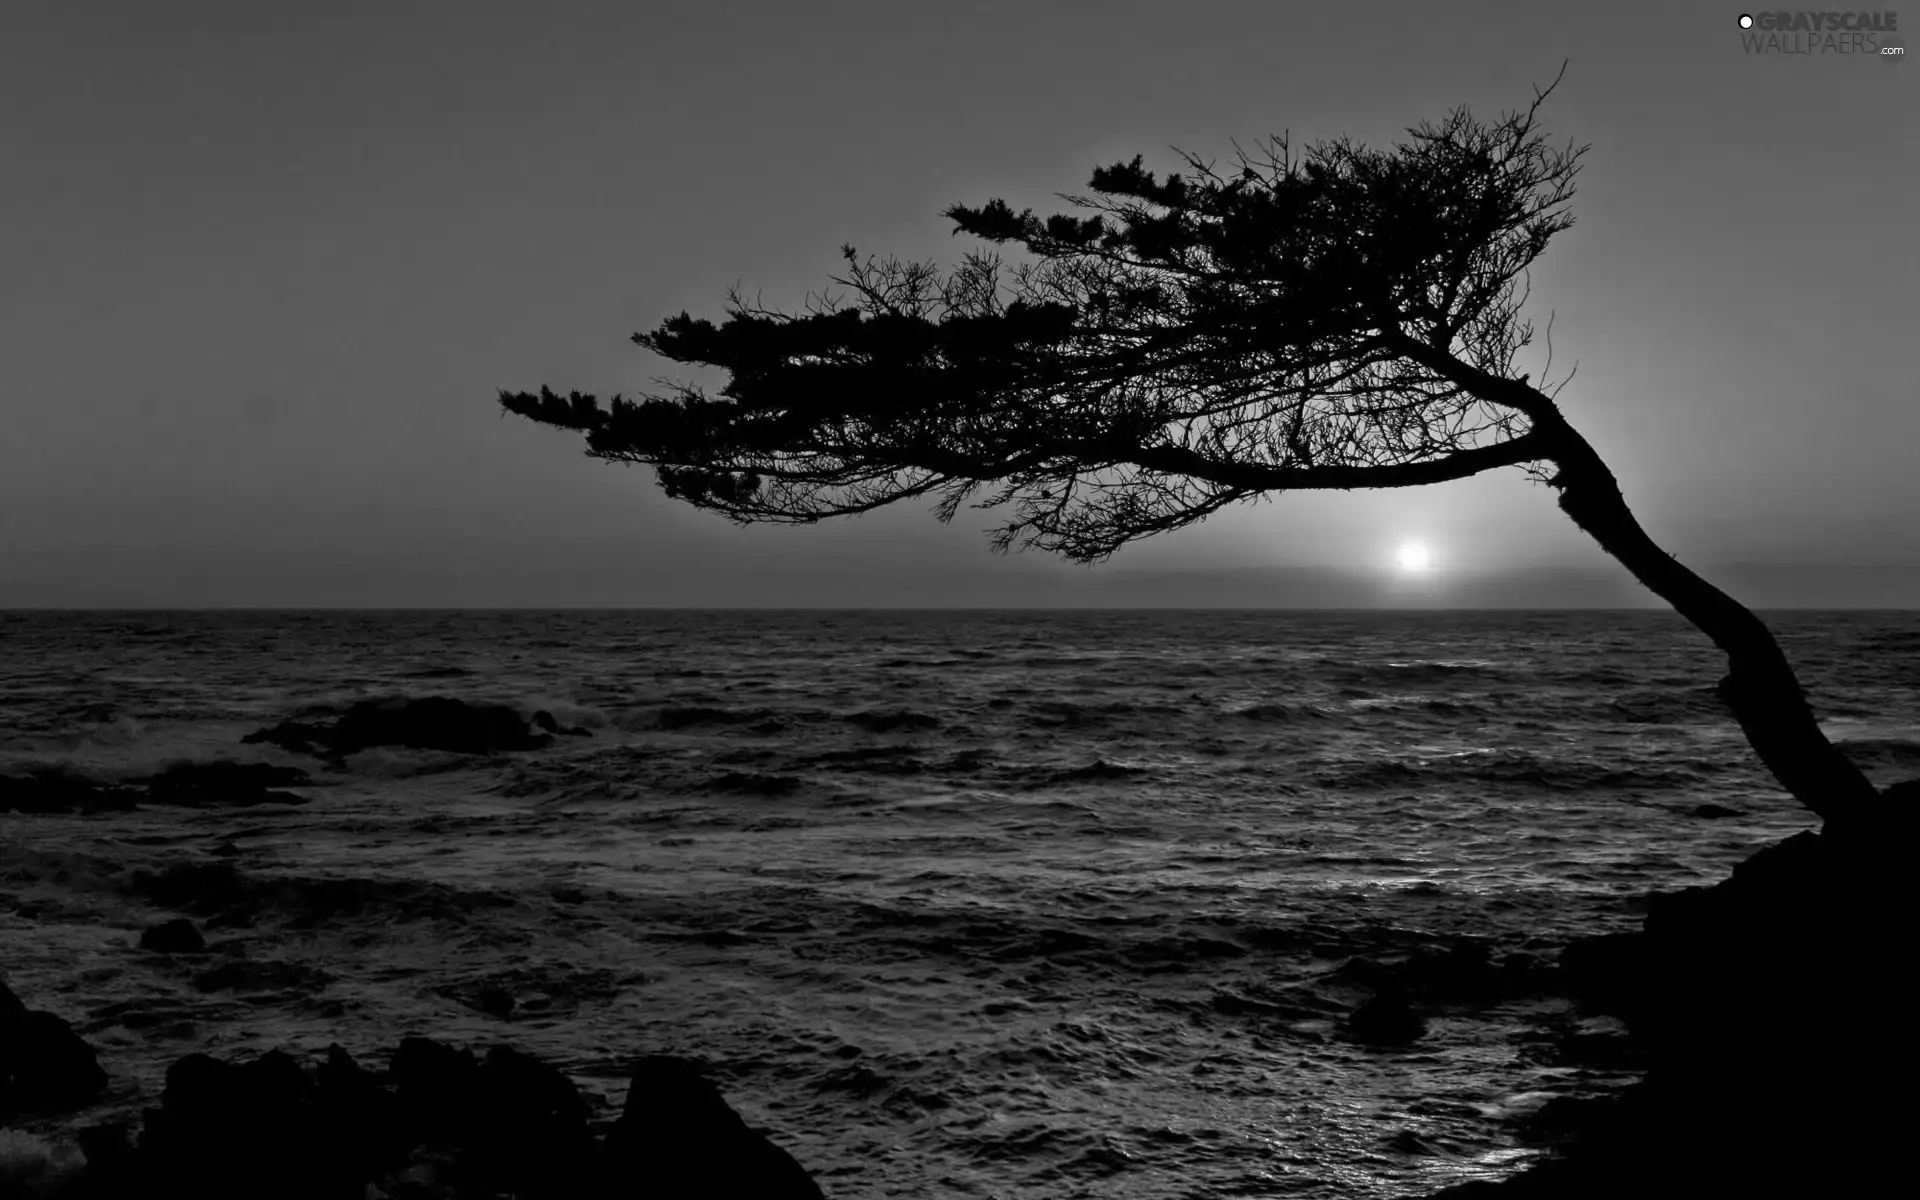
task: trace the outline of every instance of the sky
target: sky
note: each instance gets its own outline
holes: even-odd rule
[[[1534,272],[1531,313],[1576,374],[1560,405],[1610,463],[1646,527],[1670,551],[1761,604],[1920,604],[1920,410],[1912,370],[1920,64],[1870,55],[1747,53],[1733,6],[1708,3],[1511,4],[1099,3],[495,3],[290,5],[8,0],[0,20],[0,606],[180,607],[1075,604],[1568,603],[1652,603],[1516,469],[1424,489],[1282,495],[1133,547],[1095,569],[989,551],[980,512],[941,526],[917,504],[812,527],[738,527],[662,497],[646,470],[587,460],[576,437],[499,415],[496,391],[539,387],[630,393],[675,370],[627,340],[682,309],[717,317],[732,283],[793,306],[837,271],[839,246],[954,262],[968,247],[939,214],[956,200],[1047,207],[1103,164],[1140,155],[1164,170],[1180,148],[1215,157],[1272,133],[1385,142],[1463,102],[1485,115],[1524,104],[1568,62],[1544,119],[1554,135],[1590,145],[1574,215]],[[1417,578],[1391,565],[1404,544],[1426,546],[1434,566]]]

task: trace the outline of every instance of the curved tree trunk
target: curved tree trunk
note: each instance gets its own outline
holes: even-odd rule
[[[1552,480],[1563,511],[1646,586],[1707,635],[1727,656],[1730,671],[1717,688],[1757,754],[1785,789],[1834,829],[1856,826],[1888,806],[1857,766],[1829,742],[1818,724],[1789,662],[1766,625],[1750,610],[1677,561],[1649,537],[1626,504],[1613,474],[1589,443],[1550,405],[1533,413],[1534,427],[1545,433],[1561,472]]]

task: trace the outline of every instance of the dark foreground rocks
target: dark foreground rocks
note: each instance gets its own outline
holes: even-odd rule
[[[226,1198],[274,1196],[298,1200],[362,1200],[371,1184],[383,1195],[423,1198],[512,1197],[593,1200],[682,1200],[733,1196],[748,1200],[822,1200],[820,1190],[791,1156],[748,1127],[692,1063],[658,1056],[639,1060],[620,1119],[596,1128],[577,1086],[559,1069],[509,1047],[495,1046],[482,1055],[425,1038],[403,1039],[384,1072],[369,1070],[336,1044],[317,1065],[277,1050],[243,1062],[190,1054],[169,1067],[160,1106],[149,1110],[137,1136],[125,1125],[93,1126],[78,1135],[88,1166],[60,1193],[72,1200],[117,1200],[166,1195]]]
[[[32,1010],[4,984],[0,982],[0,1129],[20,1117],[55,1114],[81,1108],[94,1100],[106,1086],[107,1078],[93,1049],[63,1019],[50,1012]]]
[[[1916,828],[1910,799],[1902,815],[1868,837],[1804,833],[1751,856],[1722,884],[1655,897],[1641,933],[1590,939],[1570,947],[1562,962],[1569,981],[1590,1010],[1619,1016],[1650,1065],[1645,1079],[1614,1100],[1540,1114],[1564,1141],[1556,1158],[1499,1184],[1474,1183],[1439,1193],[1448,1200],[1582,1200],[1606,1196],[1873,1195],[1908,1143],[1915,1120],[1914,1081],[1920,1057],[1910,979],[1916,912],[1912,865]]]
[[[539,713],[532,724],[507,705],[478,705],[447,697],[368,699],[356,702],[330,722],[289,720],[242,737],[243,744],[269,743],[296,752],[336,758],[370,748],[385,746],[475,755],[542,749],[558,734],[585,735],[586,730],[562,729],[549,713]],[[549,732],[535,732],[535,724]]]

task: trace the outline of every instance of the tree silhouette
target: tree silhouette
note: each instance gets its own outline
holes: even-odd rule
[[[1079,562],[1100,562],[1129,541],[1194,523],[1228,505],[1292,490],[1379,488],[1435,483],[1517,465],[1556,491],[1560,508],[1638,579],[1712,639],[1729,661],[1718,692],[1779,784],[1834,828],[1882,810],[1882,796],[1822,732],[1787,659],[1761,619],[1660,548],[1637,523],[1608,467],[1555,404],[1561,384],[1544,390],[1515,368],[1535,329],[1523,316],[1528,268],[1572,219],[1569,209],[1584,147],[1550,145],[1537,119],[1551,85],[1527,108],[1484,123],[1463,107],[1383,151],[1342,138],[1296,151],[1283,136],[1237,152],[1227,169],[1184,154],[1186,172],[1159,177],[1135,160],[1095,170],[1086,196],[1064,196],[1077,212],[1042,217],[996,200],[947,210],[956,232],[1026,251],[1016,266],[989,249],[968,254],[955,269],[845,253],[844,296],[811,296],[799,313],[770,308],[735,289],[721,323],[679,314],[633,340],[662,357],[727,373],[717,396],[691,383],[637,398],[501,392],[506,411],[585,435],[589,456],[653,466],[666,493],[740,522],[808,523],[926,496],[944,522],[966,504],[1005,513],[994,547],[1037,547]]]

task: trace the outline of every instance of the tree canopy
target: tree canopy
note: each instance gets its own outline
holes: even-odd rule
[[[722,321],[675,315],[633,341],[670,361],[725,373],[717,393],[690,382],[638,397],[501,391],[505,411],[584,435],[589,456],[653,466],[667,494],[741,522],[809,523],[925,496],[943,521],[968,505],[1000,513],[995,548],[1031,547],[1094,563],[1133,540],[1198,522],[1225,506],[1292,490],[1393,487],[1440,482],[1516,465],[1556,490],[1562,511],[1727,652],[1730,670],[1719,691],[1782,786],[1827,819],[1880,809],[1880,794],[1824,736],[1779,645],[1756,615],[1665,553],[1636,522],[1608,468],[1555,404],[1559,389],[1517,369],[1536,332],[1524,315],[1529,267],[1573,220],[1570,205],[1585,146],[1552,143],[1538,121],[1550,85],[1527,107],[1484,122],[1462,107],[1382,150],[1341,138],[1297,149],[1283,136],[1235,152],[1226,167],[1183,153],[1183,170],[1160,176],[1136,159],[1094,170],[1085,194],[1063,197],[1072,211],[1042,216],[996,200],[947,210],[955,231],[985,243],[952,267],[844,252],[841,293],[812,296],[798,312],[771,308],[735,289]]]
[[[718,396],[690,384],[638,399],[503,393],[510,412],[587,434],[590,455],[654,465],[668,493],[742,521],[809,522],[927,495],[947,520],[966,502],[1009,513],[995,540],[1097,562],[1135,538],[1189,524],[1235,502],[1298,488],[1364,488],[1444,481],[1541,457],[1518,410],[1486,402],[1447,373],[1452,358],[1503,379],[1533,331],[1518,315],[1526,269],[1565,227],[1581,149],[1551,147],[1536,125],[1537,103],[1488,126],[1461,109],[1384,152],[1341,139],[1295,152],[1283,137],[1237,154],[1229,171],[1186,155],[1187,171],[1158,177],[1138,159],[1094,171],[1087,195],[1067,198],[1083,215],[1017,213],[1001,200],[948,210],[957,232],[1026,251],[1012,268],[994,250],[974,251],[949,273],[930,263],[864,259],[846,247],[845,293],[788,313],[735,296],[723,322],[679,314],[633,340],[664,358],[727,372]]]

